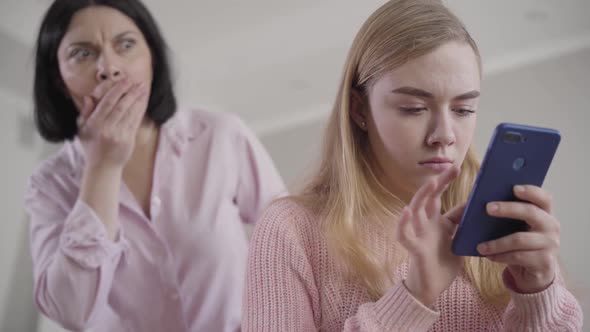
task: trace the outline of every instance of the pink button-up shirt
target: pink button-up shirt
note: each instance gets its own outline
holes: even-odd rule
[[[78,330],[90,328],[95,331],[240,331],[241,308],[248,243],[243,224],[254,222],[268,203],[285,192],[284,185],[270,158],[258,140],[234,115],[180,110],[162,126],[156,156],[149,220],[126,186],[122,185],[120,196],[120,227],[117,241],[108,240],[104,225],[90,207],[78,198],[84,164],[83,150],[78,140],[67,144],[55,155],[44,162],[31,177],[25,199],[25,206],[31,221],[31,245],[34,268],[35,299],[40,311],[69,329]]]

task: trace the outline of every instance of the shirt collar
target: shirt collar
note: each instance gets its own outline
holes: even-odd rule
[[[199,122],[192,121],[191,112],[186,110],[178,110],[167,122],[162,125],[161,130],[161,138],[164,137],[169,140],[176,154],[181,155],[185,150],[188,143],[192,141],[197,137],[199,132],[202,132],[202,124]]]

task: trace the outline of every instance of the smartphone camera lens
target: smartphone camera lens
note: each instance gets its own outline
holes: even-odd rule
[[[513,163],[513,168],[515,171],[519,171],[521,169],[525,166],[525,159],[521,157],[516,159],[515,160]]]
[[[517,132],[507,132],[504,136],[503,138],[504,142],[509,143],[515,144],[516,143],[521,143],[525,141],[524,137],[519,133]]]

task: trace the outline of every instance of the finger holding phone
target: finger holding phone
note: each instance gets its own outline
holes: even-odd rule
[[[533,293],[541,291],[549,287],[555,278],[557,266],[557,260],[560,244],[560,223],[552,213],[553,200],[550,194],[545,190],[539,187],[531,185],[519,185],[514,187],[514,196],[523,201],[509,202],[492,202],[487,205],[487,211],[493,217],[514,219],[524,221],[531,228],[526,232],[519,232],[494,240],[482,243],[478,247],[478,251],[492,261],[506,263],[512,279],[518,290],[524,293]]]

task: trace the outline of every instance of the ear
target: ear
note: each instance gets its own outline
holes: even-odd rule
[[[358,90],[353,88],[351,89],[350,102],[350,116],[354,123],[363,131],[367,131],[367,123],[368,125],[367,116],[367,107],[365,99],[362,95]]]

